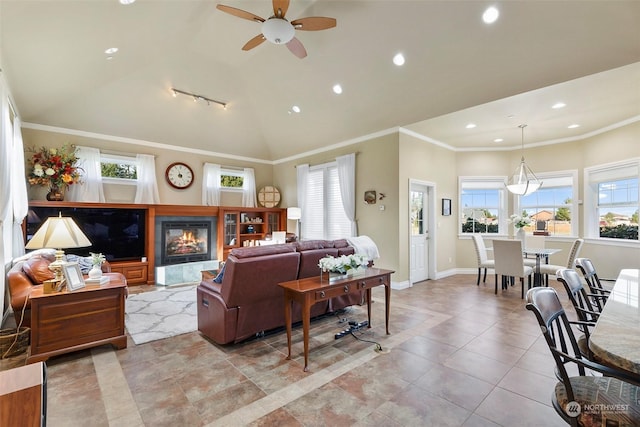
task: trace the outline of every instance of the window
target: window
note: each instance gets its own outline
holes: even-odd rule
[[[310,167],[306,185],[306,203],[304,209],[304,221],[302,225],[301,235],[306,239],[332,239],[345,238],[351,235],[351,223],[345,214],[342,202],[338,175],[337,162]]]
[[[544,231],[553,236],[578,236],[577,215],[577,199],[575,187],[577,180],[577,171],[538,174],[538,178],[543,182],[542,188],[533,193],[519,198],[519,208],[513,210],[517,212],[525,212],[532,218],[532,224],[524,229],[528,232]]]
[[[136,158],[132,157],[104,154],[101,153],[100,157],[101,167],[101,174],[103,178],[107,178],[104,182],[127,183],[127,181],[137,181],[137,175]]]
[[[505,177],[459,177],[460,211],[460,226],[461,233],[481,233],[506,234],[506,218],[507,220]]]
[[[640,160],[636,159],[629,161],[594,167],[585,169],[585,216],[587,220],[586,236],[597,238],[632,240],[638,241],[638,214],[640,207],[639,183],[640,167]]]
[[[236,171],[221,169],[220,182],[220,186],[222,190],[237,189],[242,190],[244,181],[244,173],[241,171]]]

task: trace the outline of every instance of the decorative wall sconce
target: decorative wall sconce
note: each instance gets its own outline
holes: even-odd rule
[[[376,192],[375,190],[368,190],[370,191],[365,191],[364,196],[364,200],[365,204],[375,204],[376,202],[377,197]]]

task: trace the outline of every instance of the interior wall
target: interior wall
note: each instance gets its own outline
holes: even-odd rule
[[[433,183],[435,187],[435,229],[429,230],[431,238],[435,240],[435,269],[436,273],[456,268],[456,249],[455,240],[450,237],[456,234],[457,216],[457,181],[455,153],[446,149],[421,140],[405,133],[400,133],[399,156],[399,174],[398,191],[400,195],[399,200],[399,219],[398,223],[399,247],[399,258],[404,261],[400,269],[403,274],[404,280],[409,280],[410,239],[409,234],[409,183],[411,179]],[[442,216],[441,205],[443,198],[451,199],[451,216]]]
[[[308,163],[312,166],[333,161],[340,155],[356,152],[356,215],[359,235],[368,235],[377,244],[380,254],[380,259],[376,260],[376,266],[399,271],[398,254],[398,239],[397,232],[398,206],[397,180],[398,174],[398,133],[388,135],[368,140],[345,147],[280,163],[274,166],[274,177],[275,185],[280,188],[283,195],[283,206],[297,206],[297,188],[296,165]],[[364,203],[364,191],[376,190],[378,197],[380,193],[385,194],[385,198],[370,205]],[[295,230],[295,222],[289,221],[288,227],[289,231]],[[395,273],[394,281],[398,280]],[[384,210],[379,209],[384,205]]]
[[[154,155],[156,159],[156,176],[161,204],[186,205],[202,205],[202,187],[203,167],[205,162],[218,164],[231,167],[254,167],[257,190],[264,186],[273,184],[273,168],[271,164],[243,161],[142,145],[126,143],[117,141],[83,137],[32,129],[23,129],[23,135],[25,151],[25,159],[30,158],[28,148],[51,147],[60,147],[66,143],[90,147],[95,147],[110,153],[134,156],[138,154],[147,154]],[[195,177],[194,182],[189,188],[182,190],[175,189],[168,184],[165,179],[165,170],[172,162],[180,161],[187,164],[193,169]],[[106,202],[133,203],[135,196],[135,185],[104,184]],[[242,198],[241,192],[222,192],[221,199],[223,206],[241,206]],[[45,187],[36,186],[29,188],[29,200],[44,200],[47,191]]]

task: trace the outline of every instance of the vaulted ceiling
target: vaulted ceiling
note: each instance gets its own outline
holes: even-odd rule
[[[0,1],[0,65],[23,121],[33,125],[76,130],[270,161],[275,161],[399,126],[456,150],[513,148],[520,145],[519,123],[527,123],[527,143],[543,143],[569,140],[620,123],[637,120],[640,115],[640,1],[499,1],[500,19],[490,26],[482,22],[481,15],[490,3],[483,1],[328,1],[292,0],[286,17],[329,16],[337,19],[337,28],[320,31],[299,31],[295,34],[309,52],[305,59],[296,58],[287,48],[266,42],[247,52],[240,48],[261,31],[260,25],[216,10],[216,0],[138,0],[127,7],[114,0]],[[223,4],[243,9],[267,19],[273,13],[270,1],[221,0]],[[228,103],[227,109],[183,96],[172,97],[171,87]],[[397,52],[403,52],[407,62],[400,68],[391,62]],[[556,111],[549,107],[560,100],[568,105]],[[105,50],[111,47],[119,48],[109,61]],[[337,82],[344,88],[340,96],[331,91]],[[464,128],[470,121],[478,125],[472,129]],[[300,113],[291,112],[294,104],[300,107]]]

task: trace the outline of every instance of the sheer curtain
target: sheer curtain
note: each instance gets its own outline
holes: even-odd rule
[[[244,168],[243,187],[242,207],[257,207],[256,194],[256,190],[254,168]]]
[[[136,158],[137,176],[137,185],[134,203],[141,204],[156,204],[160,203],[159,195],[156,177],[155,166],[155,157],[152,155],[138,154]]]
[[[23,141],[21,131],[21,120],[16,116],[13,124],[12,165],[12,169],[10,185],[13,205],[13,229],[12,252],[13,259],[26,253],[23,245],[24,237],[22,230],[22,223],[28,212],[28,202],[27,187],[25,177]]]
[[[220,191],[221,169],[220,164],[215,164],[205,163],[203,170],[202,204],[206,206],[220,206]]]
[[[307,192],[307,185],[309,170],[309,164],[303,164],[296,167],[297,181],[297,203],[301,210],[301,217],[300,221],[302,225],[300,228],[300,236],[297,236],[299,240],[303,234],[305,221],[305,217],[307,214],[306,204]]]
[[[355,219],[355,153],[342,156],[336,158],[339,184],[344,211],[351,224],[351,237],[357,236],[357,225]]]
[[[0,95],[1,99],[0,122],[0,199],[2,202],[0,204],[0,261],[3,266],[8,257],[5,251],[7,240],[5,236],[5,219],[8,219],[11,206],[10,199],[11,184],[10,171],[13,169],[11,165],[12,159],[11,142],[12,138],[10,117],[8,95],[2,80],[0,80]],[[4,300],[4,286],[5,274],[0,274],[0,289]],[[4,305],[0,301],[0,307],[4,309]]]
[[[69,200],[80,202],[96,202],[105,203],[105,197],[102,183],[100,150],[96,148],[76,146],[76,154],[79,160],[78,165],[80,168],[80,175],[82,183],[71,185],[68,189]]]

